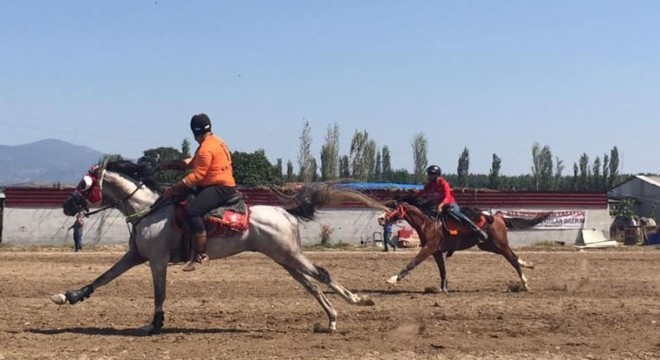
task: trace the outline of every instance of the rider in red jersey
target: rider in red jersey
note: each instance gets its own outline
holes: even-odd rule
[[[461,212],[460,208],[454,197],[453,191],[450,185],[445,179],[441,177],[441,170],[439,166],[435,165],[432,165],[427,168],[426,172],[428,177],[428,182],[417,195],[438,205],[436,210],[438,214],[443,211],[447,211],[453,214],[471,228],[478,233],[480,237],[480,241],[484,241],[488,239],[488,235],[471,220]]]

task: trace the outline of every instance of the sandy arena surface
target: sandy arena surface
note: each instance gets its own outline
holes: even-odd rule
[[[327,325],[327,319],[318,303],[280,267],[261,254],[244,254],[213,262],[195,273],[183,273],[180,266],[169,267],[165,330],[161,335],[144,337],[135,330],[151,321],[153,307],[151,277],[147,265],[136,267],[105,287],[98,289],[90,299],[75,305],[56,306],[48,296],[85,285],[116,262],[123,252],[112,250],[75,253],[59,250],[26,251],[0,250],[0,359],[403,359],[660,359],[660,249],[638,247],[621,250],[559,251],[517,250],[520,257],[537,265],[535,270],[526,270],[532,292],[524,293],[509,290],[518,279],[512,267],[500,256],[474,251],[456,253],[448,262],[450,294],[429,292],[428,287],[437,287],[438,277],[434,262],[426,261],[396,287],[384,282],[410,259],[414,252],[341,251],[307,252],[309,259],[329,270],[335,280],[355,292],[371,296],[376,306],[364,307],[350,305],[326,288],[326,293],[339,313],[337,333],[314,333],[315,323]]]

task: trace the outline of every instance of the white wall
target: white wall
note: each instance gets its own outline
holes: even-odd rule
[[[67,229],[73,222],[74,218],[65,216],[61,209],[21,208],[5,208],[4,215],[3,244],[16,246],[35,245],[73,245],[72,230],[67,233]],[[380,211],[360,209],[344,210],[319,210],[315,221],[302,223],[301,229],[304,245],[320,244],[321,238],[321,226],[325,224],[332,228],[331,241],[358,245],[365,241],[370,243],[376,231],[382,233],[382,229],[377,222]],[[83,244],[126,244],[129,237],[128,227],[121,213],[115,210],[107,210],[86,219],[83,229]],[[579,229],[569,230],[547,230],[513,231],[508,234],[512,247],[530,245],[542,241],[563,241],[567,244],[573,244],[577,238]],[[608,238],[611,219],[606,208],[597,210],[588,210],[585,228],[603,231],[606,238]],[[399,226],[392,229],[395,235]]]

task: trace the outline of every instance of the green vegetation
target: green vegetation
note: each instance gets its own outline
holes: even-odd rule
[[[390,149],[387,145],[379,146],[366,130],[354,131],[347,153],[341,155],[339,127],[336,123],[328,127],[318,160],[311,151],[313,143],[309,121],[305,120],[300,137],[299,152],[297,162],[298,170],[294,171],[294,161],[288,159],[283,170],[283,159],[277,159],[274,165],[269,161],[265,150],[259,149],[251,153],[236,151],[232,153],[235,177],[239,185],[250,186],[281,184],[286,182],[351,181],[415,184],[425,183],[424,169],[428,166],[428,142],[423,133],[416,134],[410,141],[414,168],[411,173],[408,169],[392,169]],[[530,173],[513,176],[505,176],[500,173],[505,160],[493,152],[491,166],[488,174],[470,173],[470,152],[467,146],[458,155],[456,168],[449,164],[439,164],[443,170],[443,176],[455,188],[527,191],[587,191],[604,192],[626,180],[630,176],[619,174],[619,155],[617,146],[590,161],[590,156],[584,153],[573,164],[573,173],[566,175],[564,161],[553,156],[550,146],[534,143],[531,148],[530,157],[531,162]],[[145,163],[156,169],[161,162],[188,157],[191,152],[191,143],[184,139],[180,149],[161,147],[146,150],[138,162]],[[182,174],[174,170],[155,171],[154,180],[162,183],[175,182]]]

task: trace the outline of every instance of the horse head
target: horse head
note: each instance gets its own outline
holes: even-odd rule
[[[68,216],[73,216],[82,211],[89,211],[89,207],[96,205],[101,203],[103,199],[102,194],[102,182],[104,170],[103,166],[94,166],[89,171],[80,181],[76,188],[62,205],[64,214]]]
[[[156,192],[150,190],[144,186],[145,182],[136,180],[129,175],[122,175],[122,166],[118,166],[118,162],[114,162],[108,163],[104,161],[102,165],[93,166],[89,171],[82,179],[69,197],[62,206],[65,215],[72,216],[82,211],[88,212],[90,206],[97,206],[104,202],[108,203],[111,206],[118,207],[122,212],[127,213],[139,211],[143,210],[154,202],[158,196]],[[119,173],[109,170],[111,168],[116,169]]]
[[[392,210],[384,212],[378,217],[378,221],[379,225],[384,226],[385,224],[394,222],[405,219],[407,212],[406,206],[402,203],[395,206]]]

